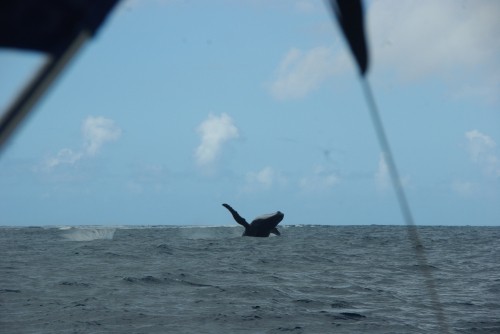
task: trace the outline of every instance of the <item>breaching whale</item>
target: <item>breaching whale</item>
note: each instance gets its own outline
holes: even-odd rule
[[[278,210],[276,213],[264,215],[255,218],[250,224],[242,217],[228,204],[224,203],[223,205],[232,215],[236,222],[244,227],[245,229],[243,236],[262,237],[269,237],[270,233],[277,235],[281,235],[276,226],[280,223],[284,217],[284,214]]]

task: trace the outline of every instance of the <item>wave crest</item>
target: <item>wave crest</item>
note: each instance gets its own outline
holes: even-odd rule
[[[105,240],[112,240],[116,229],[114,228],[72,228],[66,231],[61,235],[65,238],[72,241],[82,241]]]

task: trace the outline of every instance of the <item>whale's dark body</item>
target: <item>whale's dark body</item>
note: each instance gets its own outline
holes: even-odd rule
[[[245,219],[238,214],[232,207],[227,204],[223,204],[224,207],[229,210],[236,222],[244,227],[245,229],[243,236],[262,237],[268,237],[272,233],[276,235],[280,235],[280,233],[277,229],[276,226],[281,222],[284,217],[283,213],[279,211],[273,214],[263,215],[256,218],[249,224]]]

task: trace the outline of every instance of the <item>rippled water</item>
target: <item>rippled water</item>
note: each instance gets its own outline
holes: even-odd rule
[[[422,266],[417,263],[415,250],[408,239],[405,226],[281,226],[282,237],[260,238],[240,237],[243,230],[239,227],[59,228],[0,228],[0,332],[5,333],[361,333],[440,333],[500,333],[500,227],[423,227],[419,229],[428,261],[427,272],[431,272],[441,304],[436,306],[431,301]],[[436,315],[441,311],[445,315],[444,324],[439,325]]]

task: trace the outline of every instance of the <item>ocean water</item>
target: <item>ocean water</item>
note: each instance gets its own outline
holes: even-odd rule
[[[409,240],[405,226],[280,226],[282,237],[259,238],[241,237],[241,227],[156,227],[0,228],[0,333],[441,333],[500,333],[500,227],[418,227],[428,264],[424,269],[416,259],[416,251]],[[425,270],[432,275],[440,304],[432,303],[430,288],[425,279]],[[440,312],[444,318],[440,324],[437,316]]]

